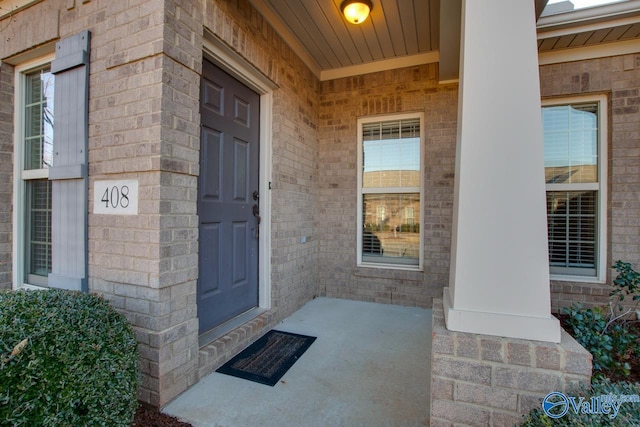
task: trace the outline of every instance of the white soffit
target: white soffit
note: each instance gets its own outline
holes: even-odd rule
[[[540,55],[565,51],[569,56],[574,55],[570,51],[576,49],[590,48],[594,51],[611,49],[609,56],[616,54],[616,45],[626,46],[623,51],[633,45],[632,41],[640,39],[640,0],[629,0],[601,6],[582,9],[545,16],[540,18],[537,25],[538,38],[538,47]]]
[[[372,0],[373,6],[370,17],[360,25],[353,25],[346,22],[340,10],[341,0],[249,0],[252,4],[320,80],[326,80],[434,62],[438,61],[440,1],[436,0]]]

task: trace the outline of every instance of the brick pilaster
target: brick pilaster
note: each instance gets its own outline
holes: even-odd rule
[[[473,426],[512,425],[519,423],[529,410],[539,405],[544,396],[553,391],[563,391],[580,382],[588,384],[591,378],[592,356],[563,330],[560,344],[448,331],[445,326],[442,301],[435,299],[433,307],[431,409],[431,426],[450,426],[461,424]]]

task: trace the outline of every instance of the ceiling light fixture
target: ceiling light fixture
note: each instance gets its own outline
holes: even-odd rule
[[[340,6],[341,10],[347,21],[353,24],[360,24],[366,20],[373,6],[371,0],[344,0]]]

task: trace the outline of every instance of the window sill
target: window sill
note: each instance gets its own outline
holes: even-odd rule
[[[43,286],[38,286],[27,284],[20,284],[16,286],[15,285],[15,290],[47,290],[50,288]]]
[[[551,274],[549,279],[553,281],[574,282],[584,283],[597,284],[606,284],[607,282],[595,277],[584,276],[558,275]]]
[[[393,264],[373,263],[362,262],[357,264],[357,267],[368,268],[395,270],[411,271],[418,272],[422,272],[423,270],[422,266],[414,266]]]

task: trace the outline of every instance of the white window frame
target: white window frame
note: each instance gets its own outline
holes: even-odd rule
[[[13,208],[13,245],[12,249],[13,277],[13,289],[25,288],[30,289],[43,289],[44,287],[26,283],[25,272],[25,253],[26,245],[24,228],[27,222],[25,218],[26,194],[26,187],[25,180],[48,178],[48,169],[30,170],[24,170],[25,155],[24,150],[24,110],[25,73],[52,63],[56,55],[52,53],[29,61],[16,66],[14,70],[14,165]]]
[[[357,234],[356,238],[357,262],[358,267],[378,268],[417,271],[423,271],[424,247],[424,157],[425,144],[424,113],[420,112],[407,113],[364,117],[357,119]],[[419,168],[420,184],[419,188],[407,187],[403,187],[407,193],[419,193],[420,201],[419,224],[420,224],[419,241],[419,252],[418,265],[406,265],[398,263],[376,263],[364,261],[362,248],[363,224],[363,125],[370,123],[398,120],[416,119],[417,117],[420,121],[420,151]],[[379,191],[381,193],[393,192],[400,188],[391,188]],[[375,193],[375,190],[370,193]]]
[[[546,184],[546,191],[570,191],[593,190],[597,191],[597,207],[596,214],[597,218],[596,269],[596,276],[590,276],[563,274],[550,274],[551,280],[563,281],[596,283],[605,283],[607,271],[607,199],[608,131],[608,100],[606,95],[587,95],[558,98],[542,100],[542,107],[574,105],[592,103],[597,103],[598,117],[597,121],[598,129],[598,183],[556,184]]]

